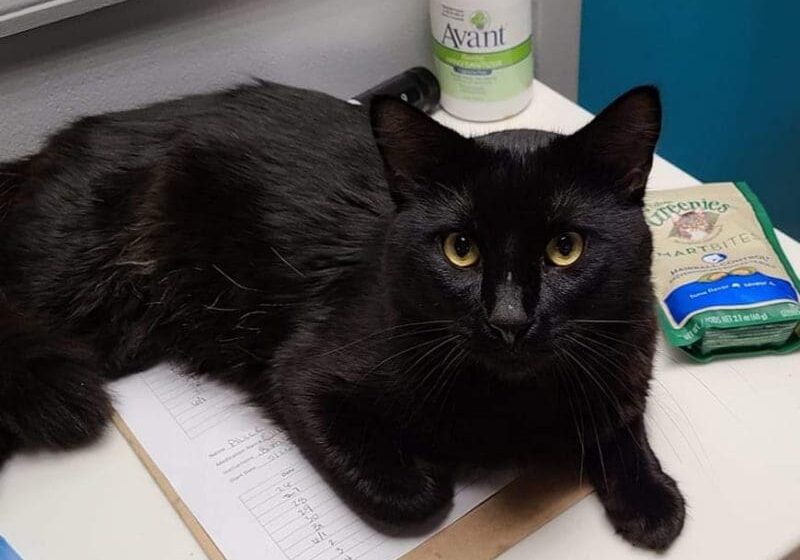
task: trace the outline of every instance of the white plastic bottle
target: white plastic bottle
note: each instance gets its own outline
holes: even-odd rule
[[[441,105],[448,112],[459,118],[476,121],[489,121],[503,119],[522,111],[531,101],[533,76],[533,56],[531,36],[532,17],[530,0],[430,0],[430,11],[435,71],[441,85]]]

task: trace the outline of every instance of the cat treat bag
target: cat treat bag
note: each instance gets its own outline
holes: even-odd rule
[[[763,207],[745,183],[718,183],[692,188],[648,192],[645,205],[646,218],[653,232],[654,252],[653,278],[662,326],[669,342],[685,350],[694,358],[704,362],[722,356],[792,351],[800,347],[800,305],[798,301],[798,279],[778,244],[770,221]]]

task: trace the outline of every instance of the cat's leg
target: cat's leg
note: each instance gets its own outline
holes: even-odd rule
[[[334,486],[358,510],[377,521],[393,524],[420,522],[443,510],[453,497],[452,472],[449,467],[434,464],[408,453],[393,432],[375,419],[347,407],[341,400],[332,397],[326,403],[312,402],[282,412],[295,440]]]
[[[452,498],[451,469],[425,461],[407,452],[396,435],[397,426],[388,427],[352,404],[357,401],[348,387],[334,387],[335,381],[318,379],[315,374],[304,371],[308,364],[299,364],[291,359],[280,361],[278,366],[263,355],[263,339],[255,338],[249,343],[209,345],[182,348],[183,364],[187,371],[239,387],[264,414],[288,430],[293,440],[339,493],[357,509],[376,520],[393,524],[421,521],[442,510]],[[324,368],[315,363],[315,368],[336,370],[332,356]],[[308,352],[293,350],[287,355],[304,357]],[[290,375],[275,375],[277,369]],[[364,397],[363,402],[371,402],[370,397]]]
[[[111,410],[110,401],[91,355],[72,341],[51,333],[28,319],[0,305],[0,462],[14,451],[26,449],[70,449],[90,443],[100,436],[109,419]]]
[[[587,444],[587,471],[610,520],[617,532],[634,545],[656,550],[663,550],[669,547],[682,530],[685,516],[685,502],[674,480],[664,473],[658,460],[648,442],[642,417],[640,416],[631,423],[599,441],[597,447]]]

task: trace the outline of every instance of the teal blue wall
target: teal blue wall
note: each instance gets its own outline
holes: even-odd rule
[[[657,152],[705,182],[724,180],[746,180],[763,201],[777,227],[800,239],[800,2],[749,0],[583,0],[579,86],[579,103],[596,112],[623,90],[641,83],[653,83],[661,88],[664,107],[664,130]]]

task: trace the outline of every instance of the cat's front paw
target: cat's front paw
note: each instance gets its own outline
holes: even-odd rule
[[[614,492],[604,497],[604,503],[608,517],[618,533],[633,545],[658,551],[667,549],[682,531],[685,517],[685,501],[673,479],[662,472],[654,476],[615,488]]]
[[[393,469],[376,475],[370,480],[360,480],[358,484],[358,500],[365,513],[377,521],[393,525],[405,525],[424,521],[443,509],[451,501],[453,494],[453,484],[449,473],[430,465],[410,465]]]

